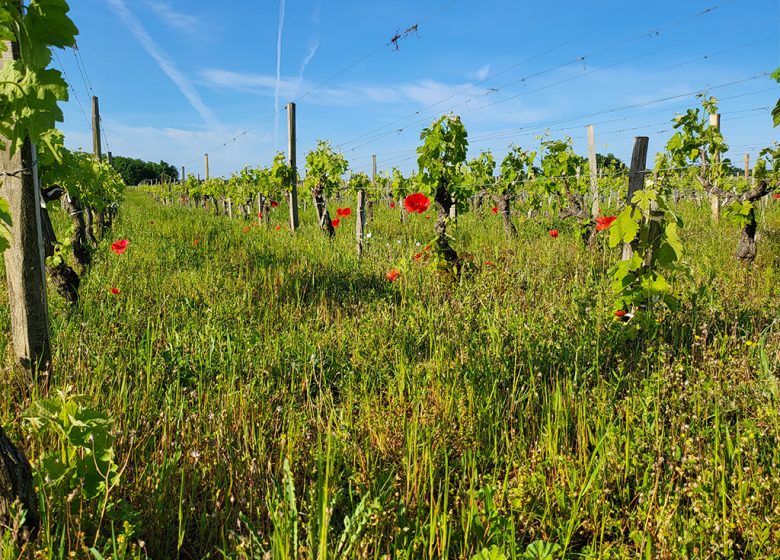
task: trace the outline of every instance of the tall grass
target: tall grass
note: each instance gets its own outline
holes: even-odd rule
[[[603,245],[593,253],[583,248],[565,224],[540,219],[519,221],[519,239],[505,239],[499,219],[488,213],[460,216],[456,245],[474,264],[459,280],[448,280],[411,259],[431,239],[431,222],[417,215],[403,226],[396,211],[378,206],[361,260],[355,256],[353,222],[346,219],[332,242],[319,232],[306,212],[299,233],[287,232],[281,206],[267,229],[201,211],[160,205],[132,191],[110,235],[131,240],[126,254],[117,257],[102,243],[81,289],[82,303],[72,311],[55,295],[50,296],[56,368],[47,387],[84,395],[113,418],[118,463],[128,461],[100,537],[79,529],[78,512],[43,508],[49,521],[33,548],[40,558],[91,557],[88,549],[100,541],[118,557],[185,558],[474,558],[522,558],[528,544],[539,540],[559,545],[558,558],[699,558],[780,557],[780,416],[779,409],[780,213],[773,206],[765,213],[757,263],[746,271],[731,257],[739,232],[727,222],[711,225],[707,210],[683,203],[686,245],[696,284],[684,288],[680,312],[658,312],[657,325],[634,341],[611,315],[608,267],[618,257]],[[19,414],[41,395],[43,384],[6,364],[1,384],[0,421],[35,461],[52,442],[24,430]],[[8,332],[7,300],[0,294],[0,328]],[[383,275],[394,266],[403,274],[392,284]],[[549,226],[562,231],[557,240],[546,235]],[[11,364],[6,336],[0,347]]]

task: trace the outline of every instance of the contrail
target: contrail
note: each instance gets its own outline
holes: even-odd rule
[[[220,124],[214,112],[205,105],[200,96],[188,79],[179,71],[171,57],[157,45],[142,25],[129,10],[123,0],[108,0],[106,1],[134,35],[141,45],[156,62],[163,72],[170,78],[208,126],[216,126]]]
[[[279,98],[281,78],[281,60],[282,36],[284,24],[285,10],[285,0],[280,0],[279,15],[279,22],[277,38],[276,78],[274,101],[274,105],[276,113],[275,115],[274,138],[275,146],[278,147],[279,111]]]
[[[299,82],[302,82],[303,77],[305,68],[315,55],[318,49],[319,45],[319,37],[310,42],[308,50],[302,62],[299,72]]]

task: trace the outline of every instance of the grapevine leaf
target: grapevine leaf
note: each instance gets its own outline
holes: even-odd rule
[[[635,239],[640,227],[638,222],[631,207],[626,207],[617,218],[610,228],[609,246],[614,248],[622,243],[630,243]]]

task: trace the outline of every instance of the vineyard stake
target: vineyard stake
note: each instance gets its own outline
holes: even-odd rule
[[[720,200],[718,196],[712,193],[710,196],[711,213],[713,222],[718,222],[720,214]],[[720,129],[720,114],[710,114],[709,119],[710,127],[717,129]],[[718,153],[716,153],[712,162],[710,164],[714,166],[720,164],[720,158]]]
[[[589,168],[592,199],[591,214],[594,220],[598,217],[600,203],[598,189],[597,164],[595,145],[594,125],[588,125],[587,128],[588,141],[589,159]]]
[[[288,115],[288,154],[289,164],[292,170],[289,199],[290,217],[290,227],[292,231],[298,230],[299,224],[298,201],[297,187],[298,179],[296,163],[296,108],[295,103],[291,102],[287,105]]]
[[[6,143],[6,148],[0,152],[0,167],[6,174],[0,188],[0,196],[6,199],[12,219],[10,246],[4,253],[8,288],[13,348],[19,362],[26,368],[48,370],[51,360],[51,353],[42,230],[40,214],[40,194],[37,170],[35,146],[27,139],[19,150],[11,157],[10,143]],[[8,42],[1,59],[4,65],[19,57],[18,46]]]
[[[647,156],[649,138],[644,136],[635,137],[630,169],[628,191],[626,200],[628,205],[633,207],[632,199],[635,192],[643,189],[645,180]],[[624,243],[623,247],[622,260],[629,260],[633,255],[633,249],[631,243]]]

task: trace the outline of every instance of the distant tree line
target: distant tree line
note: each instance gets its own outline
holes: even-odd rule
[[[119,173],[122,177],[126,185],[131,186],[137,185],[146,182],[164,182],[177,181],[179,177],[178,170],[172,165],[162,160],[158,163],[145,161],[137,159],[119,156],[113,156],[113,166]]]

